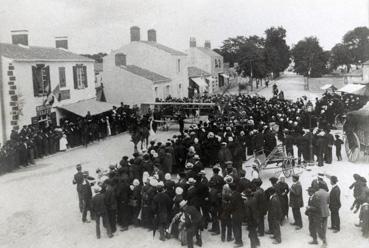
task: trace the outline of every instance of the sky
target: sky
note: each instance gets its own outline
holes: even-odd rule
[[[0,0],[0,42],[11,43],[10,30],[29,29],[29,45],[53,47],[55,43],[54,36],[68,36],[70,50],[77,53],[85,53],[110,52],[130,42],[129,28],[135,25],[141,27],[141,39],[147,40],[147,29],[154,28],[157,32],[157,39],[159,43],[183,51],[189,47],[189,37],[196,37],[198,47],[203,45],[205,40],[210,40],[213,48],[220,47],[223,40],[240,35],[256,35],[263,36],[266,29],[272,26],[283,26],[287,31],[287,43],[292,46],[305,37],[316,36],[325,50],[331,49],[336,43],[341,42],[344,34],[348,31],[358,26],[369,26],[368,12],[369,8],[368,0]]]

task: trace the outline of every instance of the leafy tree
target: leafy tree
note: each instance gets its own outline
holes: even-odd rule
[[[368,60],[369,58],[369,29],[366,27],[358,27],[348,32],[344,35],[343,40],[343,44],[347,46],[351,53],[353,57],[353,63],[357,65],[362,63]]]
[[[315,37],[308,37],[303,40],[299,41],[292,49],[292,56],[295,64],[294,69],[295,72],[301,75],[315,77],[319,77],[328,72],[327,64],[329,57],[329,52],[325,52],[319,43],[318,39]]]
[[[265,51],[264,49],[265,45],[265,41],[263,38],[256,36],[251,36],[246,38],[243,44],[239,47],[239,51],[237,55],[237,61],[239,64],[239,72],[243,71],[246,75],[261,79],[266,77],[268,75],[268,71],[267,66],[265,62]]]
[[[346,67],[347,72],[349,72],[351,67],[351,64],[354,63],[354,59],[350,50],[347,45],[340,43],[339,43],[335,45],[331,50],[330,64],[331,68],[335,69],[339,66],[345,65]]]
[[[237,62],[238,60],[238,54],[241,46],[245,43],[246,39],[246,37],[242,36],[238,36],[234,38],[229,38],[223,41],[223,44],[220,49],[219,52],[223,57],[225,62],[229,62],[233,67],[234,62]]]
[[[282,72],[289,66],[290,62],[290,51],[289,47],[286,42],[285,37],[286,39],[286,30],[282,27],[274,28],[276,27],[271,27],[265,31],[266,36],[265,43],[265,49],[266,63],[269,71],[272,72],[274,77],[278,77],[281,71]]]

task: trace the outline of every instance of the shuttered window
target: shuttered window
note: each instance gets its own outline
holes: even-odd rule
[[[87,67],[83,65],[75,65],[77,66],[73,66],[73,71],[74,85],[74,89],[83,89],[88,87],[87,76]]]
[[[64,87],[66,87],[66,80],[65,67],[61,67],[57,68],[59,69],[59,84],[61,88]]]
[[[116,54],[115,55],[115,65],[118,66],[126,66],[126,55],[122,53],[118,53]]]
[[[36,97],[45,96],[49,94],[51,90],[50,79],[50,71],[49,66],[45,66],[44,64],[37,64],[36,66],[32,66],[32,74],[33,82],[34,96]]]

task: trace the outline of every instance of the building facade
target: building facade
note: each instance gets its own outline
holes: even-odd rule
[[[69,52],[65,47],[51,48],[28,46],[28,39],[26,35],[26,40],[22,40],[12,39],[15,44],[0,43],[0,113],[1,117],[0,140],[4,141],[9,138],[10,133],[14,129],[18,130],[24,125],[34,124],[41,125],[46,125],[50,122],[58,123],[59,119],[63,117],[63,113],[59,111],[56,107],[61,107],[65,104],[69,104],[95,97],[94,68],[94,61],[88,58]],[[66,42],[58,43],[65,46]]]
[[[195,67],[200,69],[210,74],[212,79],[209,86],[209,93],[215,93],[219,91],[228,81],[229,77],[224,73],[224,66],[223,57],[211,49],[211,45],[210,41],[205,41],[204,47],[200,47],[196,45],[196,39],[192,37],[190,39],[190,46],[187,52],[188,56],[188,65],[191,67]]]
[[[165,99],[169,96],[176,98],[188,97],[187,56],[185,53],[181,52],[158,43],[156,37],[156,31],[152,29],[148,31],[148,39],[145,41],[140,39],[140,29],[137,27],[131,27],[131,42],[112,52],[103,59],[103,78],[105,95],[108,102],[116,103],[123,102],[130,105],[153,101],[157,98]]]

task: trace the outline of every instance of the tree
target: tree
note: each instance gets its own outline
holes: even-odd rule
[[[285,37],[286,39],[286,30],[282,27],[274,28],[276,27],[271,27],[265,31],[266,36],[265,43],[265,48],[266,64],[270,72],[272,72],[274,77],[278,77],[281,71],[282,72],[289,66],[290,62],[290,51],[289,47],[286,42]]]
[[[268,71],[267,66],[265,62],[265,51],[264,49],[265,45],[265,41],[263,38],[256,36],[251,36],[246,38],[243,44],[240,45],[238,54],[237,55],[237,61],[239,64],[239,72],[243,71],[247,75],[251,77],[260,79],[264,78],[268,75]]]
[[[241,46],[245,43],[246,39],[246,37],[242,36],[238,36],[234,38],[229,38],[223,41],[223,44],[220,49],[219,52],[223,57],[225,62],[229,62],[233,67],[234,62],[237,62],[238,60],[238,54]]]
[[[308,37],[303,40],[299,41],[292,49],[292,57],[295,63],[294,67],[294,71],[301,75],[315,77],[319,77],[328,71],[327,67],[327,63],[329,58],[329,52],[325,52],[319,43],[318,39],[315,37]]]
[[[351,67],[351,64],[354,63],[354,59],[350,50],[347,45],[340,43],[339,43],[335,45],[331,50],[330,64],[333,69],[337,69],[338,66],[346,65],[346,72],[349,72]]]
[[[347,46],[351,53],[353,58],[353,63],[357,65],[363,63],[369,59],[369,29],[366,27],[358,27],[348,32],[344,35],[343,40],[343,44]]]

